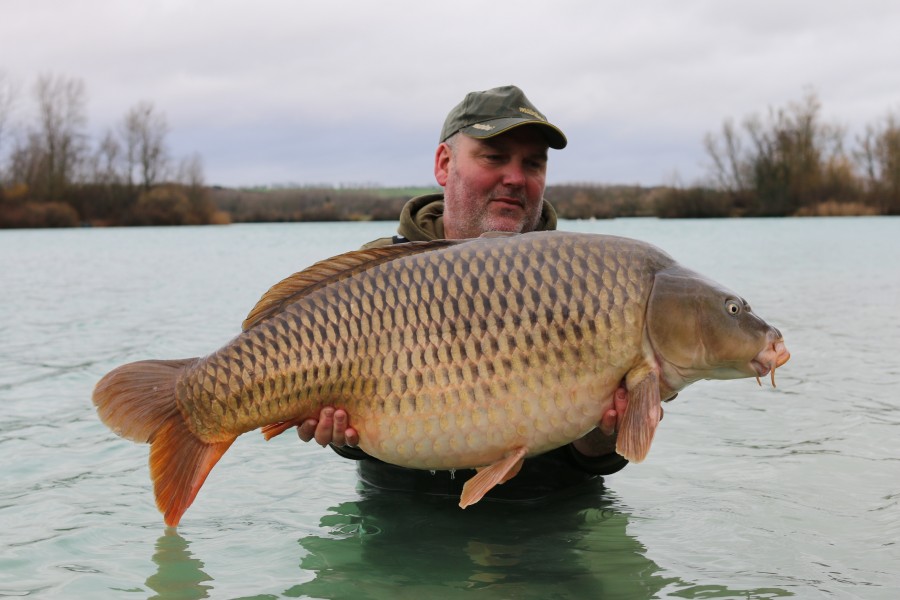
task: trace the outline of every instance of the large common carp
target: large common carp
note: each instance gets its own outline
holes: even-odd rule
[[[157,503],[168,525],[176,525],[215,464],[240,434],[262,427],[268,438],[319,414],[329,404],[347,410],[365,452],[389,463],[420,469],[482,468],[464,487],[461,507],[478,501],[490,488],[516,475],[524,459],[576,440],[594,428],[611,405],[616,388],[624,381],[630,397],[617,439],[617,453],[636,463],[646,458],[660,414],[660,402],[696,380],[750,377],[771,373],[789,359],[781,334],[754,314],[743,298],[681,265],[654,246],[634,240],[603,235],[545,232],[510,236],[488,235],[472,240],[413,243],[348,253],[316,264],[274,286],[253,309],[236,339],[204,358],[129,363],[110,372],[96,386],[93,398],[101,419],[118,434],[135,441],[151,443],[150,467]]]

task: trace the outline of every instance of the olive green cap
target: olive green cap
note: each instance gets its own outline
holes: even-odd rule
[[[487,139],[523,125],[534,125],[539,126],[550,147],[556,149],[563,149],[567,144],[567,138],[560,129],[548,121],[527,98],[520,88],[510,85],[467,94],[463,101],[453,108],[447,116],[439,139],[442,143],[458,131],[478,139]]]

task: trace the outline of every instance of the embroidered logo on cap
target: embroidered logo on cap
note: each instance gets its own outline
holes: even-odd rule
[[[545,117],[533,110],[525,107],[519,107],[519,111],[526,114],[530,115],[542,121],[546,121]]]

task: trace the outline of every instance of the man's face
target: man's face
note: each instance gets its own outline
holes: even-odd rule
[[[451,239],[477,237],[487,231],[527,232],[535,229],[540,218],[546,173],[548,143],[535,127],[523,126],[489,139],[481,140],[460,134],[456,136],[454,149],[443,143],[438,147],[435,162],[435,177],[445,192],[443,222],[445,237]]]

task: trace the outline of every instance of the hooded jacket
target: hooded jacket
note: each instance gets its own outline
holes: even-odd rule
[[[410,200],[404,205],[399,218],[398,235],[377,239],[364,245],[366,249],[410,241],[427,241],[439,239],[444,239],[443,217],[444,201],[443,193],[436,193],[415,197]],[[536,230],[541,231],[555,230],[557,225],[557,215],[555,209],[547,200],[543,200],[541,215]]]
[[[594,458],[584,456],[570,444],[526,460],[518,475],[501,486],[494,487],[485,497],[504,500],[533,500],[618,471],[625,467],[629,461],[614,453]],[[357,448],[331,446],[341,456],[358,461],[358,473],[361,480],[375,488],[439,495],[457,496],[461,494],[463,484],[475,474],[475,470],[441,471],[432,472],[401,467],[380,461]],[[362,248],[373,248],[411,241],[427,241],[444,238],[443,219],[443,193],[414,197],[406,203],[401,212],[397,235],[373,240]],[[556,230],[557,216],[554,207],[544,199],[537,230]]]

